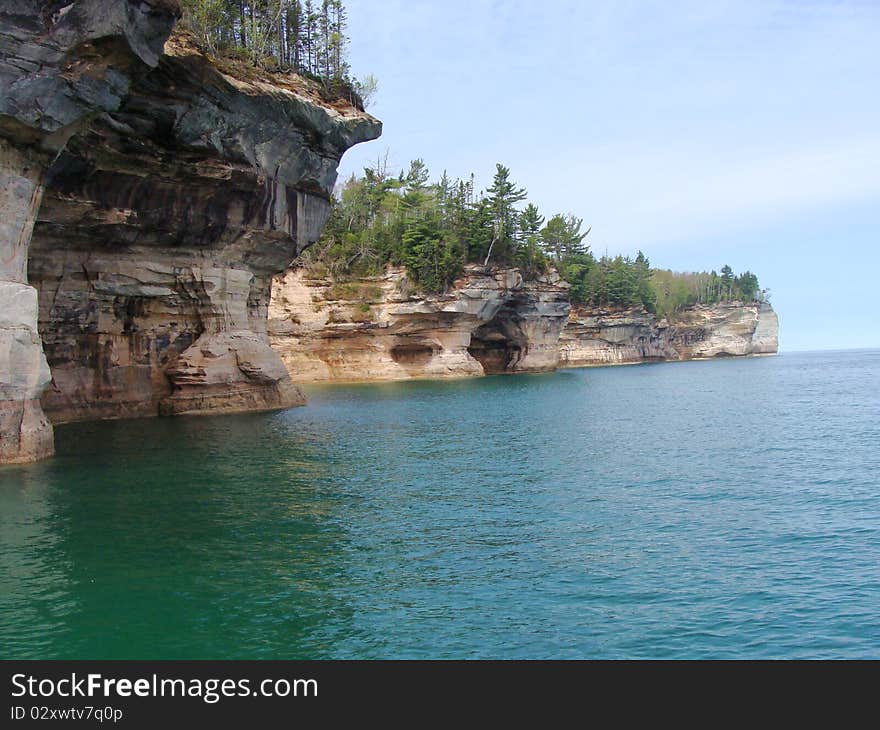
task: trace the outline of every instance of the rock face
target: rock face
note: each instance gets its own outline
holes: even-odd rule
[[[44,158],[41,154],[27,150],[18,150],[4,139],[0,139],[0,463],[13,463],[35,460],[52,454],[54,450],[52,427],[42,410],[39,399],[50,380],[50,374],[37,329],[37,291],[27,284],[27,253],[36,211],[42,192],[41,171]]]
[[[269,332],[272,346],[280,355],[294,381],[347,380],[388,380],[427,377],[461,377],[507,372],[538,372],[556,368],[558,338],[568,318],[567,285],[554,274],[525,283],[517,269],[486,270],[479,266],[468,266],[447,294],[424,297],[413,293],[402,269],[389,269],[383,277],[344,283],[308,278],[304,269],[291,270],[276,280],[269,309]]]
[[[303,401],[267,340],[266,319],[272,278],[318,237],[327,215],[339,158],[349,146],[379,136],[381,123],[348,104],[323,102],[312,84],[295,76],[259,75],[255,71],[215,65],[179,33],[166,43],[179,12],[176,0],[7,0],[0,9],[0,172],[0,277],[4,307],[0,322],[0,462],[39,457],[51,452],[51,428],[38,402],[48,380],[47,357],[53,379],[41,402],[53,421],[283,407]],[[11,285],[27,288],[28,277],[37,291],[24,295]]]
[[[179,12],[175,0],[142,0],[138,2],[77,2],[22,0],[6,0],[0,8],[0,227],[0,463],[27,462],[53,454],[53,430],[38,401],[51,377],[37,331],[37,292],[28,285],[28,258],[34,223],[43,196],[46,171],[51,157],[59,152],[72,135],[83,129],[93,115],[117,109],[134,75],[153,66]]]
[[[769,304],[744,304],[732,303],[712,306],[697,306],[677,314],[669,319],[661,319],[643,310],[614,311],[586,308],[574,309],[560,339],[559,352],[559,367],[571,367],[635,363],[649,361],[703,359],[723,356],[739,356],[777,353],[778,319]]]
[[[568,302],[567,285],[554,274],[526,283],[515,269],[486,271],[475,264],[443,296],[415,296],[403,270],[389,268],[384,276],[345,283],[310,278],[306,269],[292,269],[275,279],[269,311],[269,337],[295,382],[381,380],[477,376],[486,374],[548,371],[558,368],[776,353],[778,320],[769,304],[727,304],[689,309],[667,321],[640,309],[617,311],[583,308],[572,310]]]

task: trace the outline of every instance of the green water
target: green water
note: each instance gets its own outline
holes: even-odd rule
[[[57,428],[58,457],[38,465],[0,468],[0,655],[11,658],[668,657],[877,657],[880,653],[880,351],[865,351],[557,372],[550,375],[312,389],[309,406],[280,413],[227,417],[163,419],[73,425]]]

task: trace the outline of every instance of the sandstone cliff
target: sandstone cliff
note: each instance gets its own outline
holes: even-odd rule
[[[303,79],[236,72],[205,57],[181,34],[166,43],[179,12],[176,0],[7,0],[0,8],[0,328],[0,462],[29,460],[52,453],[51,427],[42,409],[56,422],[79,419],[280,407],[303,402],[267,339],[266,320],[271,278],[317,237],[326,218],[339,158],[349,146],[379,136],[381,123],[350,105],[325,103]]]
[[[778,325],[776,314],[768,304],[721,304],[710,307],[697,306],[664,320],[643,310],[605,310],[597,308],[571,308],[567,300],[567,286],[555,273],[526,283],[515,269],[487,270],[471,264],[447,294],[427,297],[414,294],[403,270],[391,268],[383,276],[343,283],[310,277],[306,269],[292,269],[276,278],[269,308],[269,338],[295,382],[379,380],[476,376],[487,374],[548,371],[556,368],[699,359],[776,353]]]
[[[558,337],[568,318],[567,285],[554,274],[525,282],[517,269],[488,270],[471,264],[445,295],[423,296],[413,293],[402,269],[390,269],[381,277],[339,284],[325,279],[310,279],[303,269],[293,269],[277,279],[269,309],[269,332],[272,346],[280,355],[294,381],[345,380],[382,380],[424,377],[459,377],[508,372],[538,372],[556,368]]]
[[[696,306],[663,320],[641,309],[612,311],[595,308],[578,308],[573,310],[560,338],[559,365],[563,367],[635,363],[649,361],[701,359],[725,356],[772,354],[777,352],[778,319],[769,304],[745,304],[732,303],[710,306]]]

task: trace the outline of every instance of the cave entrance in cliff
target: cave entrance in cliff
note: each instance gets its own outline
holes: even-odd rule
[[[482,365],[485,374],[498,374],[513,370],[523,355],[525,340],[516,322],[515,315],[504,308],[496,317],[472,332],[467,352]]]

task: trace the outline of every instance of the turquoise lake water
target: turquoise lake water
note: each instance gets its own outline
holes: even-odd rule
[[[880,657],[880,350],[560,371],[549,375],[312,388],[308,407],[272,414],[77,424],[57,428],[58,457],[40,464],[0,469],[0,655],[6,658],[632,658]]]

